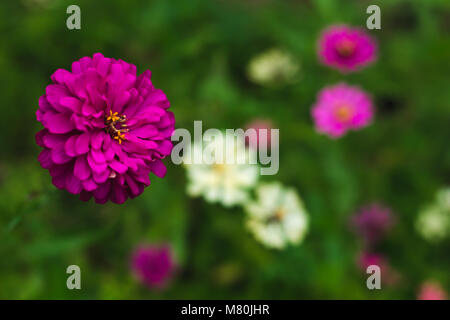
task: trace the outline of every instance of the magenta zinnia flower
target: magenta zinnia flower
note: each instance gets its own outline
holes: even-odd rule
[[[389,264],[388,264],[387,260],[383,255],[375,253],[367,252],[361,252],[357,258],[357,264],[360,269],[365,271],[369,265],[376,265],[380,267],[380,269],[388,269]]]
[[[374,61],[375,61],[377,48],[375,41],[364,31],[357,28],[353,28],[343,25],[342,25],[328,27],[322,34],[319,41],[319,56],[322,63],[335,68],[343,72],[351,72],[359,69]]]
[[[367,126],[371,121],[373,117],[373,107],[371,99],[368,94],[357,87],[353,87],[343,83],[333,86],[324,88],[318,95],[318,100],[312,109],[312,115],[318,132],[324,133],[333,138],[337,138],[343,135],[350,129],[355,130]]]
[[[362,208],[352,217],[351,221],[352,225],[357,233],[365,240],[366,244],[371,245],[375,244],[379,240],[391,229],[394,223],[394,219],[391,210],[378,204],[373,204]]]
[[[173,275],[175,268],[175,264],[169,246],[161,246],[161,247],[145,245],[138,248],[134,253],[132,257],[131,266],[136,277],[144,284],[150,288],[164,288]]]
[[[46,86],[46,93],[40,97],[37,118],[45,128],[36,134],[36,143],[43,148],[38,158],[43,168],[48,169],[52,177],[53,184],[60,189],[65,189],[74,194],[80,194],[81,199],[87,201],[93,196],[98,203],[104,203],[110,200],[116,203],[121,203],[142,193],[144,188],[150,184],[149,173],[162,177],[166,174],[166,168],[161,160],[171,153],[172,145],[170,138],[174,129],[174,114],[166,110],[171,106],[164,93],[153,86],[149,69],[137,77],[135,66],[124,61],[105,57],[97,52],[92,58],[84,57],[72,64],[72,72],[59,68],[51,77],[53,84]]]

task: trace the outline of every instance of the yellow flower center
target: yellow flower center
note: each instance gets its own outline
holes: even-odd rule
[[[127,140],[124,133],[129,131],[129,129],[125,128],[128,126],[124,123],[126,122],[126,116],[124,115],[119,115],[117,111],[113,113],[111,109],[109,112],[109,116],[105,117],[105,131],[110,134],[112,138],[116,140],[121,144],[123,140]]]
[[[275,211],[274,216],[277,220],[281,221],[285,215],[286,214],[285,210],[284,210],[280,208]]]
[[[349,106],[345,104],[341,104],[343,105],[339,105],[334,111],[334,114],[337,119],[342,122],[345,122],[351,119],[353,112],[350,106]]]
[[[283,220],[287,213],[284,208],[278,208],[271,212],[273,213],[268,217],[266,222],[269,223],[279,223]]]
[[[213,170],[214,170],[219,174],[223,174],[226,170],[226,165],[224,164],[218,163],[214,163],[213,166]]]
[[[336,48],[339,55],[345,58],[350,56],[354,53],[356,46],[354,42],[349,40],[342,40],[337,46],[337,48]]]

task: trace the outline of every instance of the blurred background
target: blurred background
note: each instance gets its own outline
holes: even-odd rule
[[[3,81],[0,87],[2,123],[0,141],[0,298],[15,299],[416,299],[424,283],[431,281],[439,286],[441,291],[450,292],[450,238],[429,242],[417,231],[416,220],[422,208],[435,201],[436,192],[450,185],[450,2],[443,0],[388,1],[312,0],[145,1],[131,0],[75,2],[81,7],[81,30],[68,30],[66,8],[76,1],[40,0],[20,0],[0,2],[0,70]],[[48,171],[41,168],[37,160],[40,149],[35,143],[34,134],[42,128],[35,117],[39,99],[56,68],[70,69],[72,62],[96,52],[136,64],[139,73],[150,68],[154,85],[166,93],[176,118],[176,128],[193,129],[193,120],[202,120],[204,128],[242,128],[255,119],[268,119],[280,132],[280,170],[276,176],[262,176],[261,181],[278,181],[297,190],[309,214],[309,230],[301,244],[276,250],[264,247],[245,228],[243,207],[227,208],[186,194],[186,170],[165,160],[168,170],[165,179],[151,177],[152,183],[141,196],[122,205],[86,203],[74,196],[53,186]],[[366,28],[366,7],[377,3],[381,9],[381,30],[369,31],[379,45],[378,61],[360,72],[344,75],[319,63],[316,45],[321,31],[332,24],[341,23]],[[373,96],[377,114],[372,125],[337,140],[316,133],[310,114],[318,90],[341,81],[360,86]],[[349,220],[361,207],[372,203],[380,203],[391,210],[396,223],[377,245],[376,250],[395,275],[393,281],[382,282],[382,290],[367,290],[365,270],[357,264],[365,244],[349,225]],[[177,268],[165,289],[151,289],[136,280],[130,267],[130,258],[134,249],[142,243],[170,245]],[[246,72],[253,57],[273,48],[279,48],[289,53],[300,67],[294,81],[283,85],[267,86],[252,82]],[[81,290],[68,290],[66,268],[74,264],[81,267]]]

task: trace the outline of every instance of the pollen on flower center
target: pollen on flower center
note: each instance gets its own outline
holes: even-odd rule
[[[286,211],[282,208],[275,208],[277,209],[273,210],[271,216],[265,221],[268,223],[277,223],[281,222],[284,218],[286,214]]]
[[[277,220],[282,220],[286,213],[282,208],[279,208],[275,211],[274,216]]]
[[[218,173],[224,173],[225,170],[226,172],[226,165],[221,163],[214,163],[213,165],[213,169]]]
[[[105,117],[105,131],[110,134],[112,138],[116,140],[121,144],[123,140],[127,140],[124,133],[129,131],[130,130],[126,128],[127,126],[125,122],[126,122],[126,115],[119,115],[117,111],[113,113],[111,109],[108,116],[107,114]]]
[[[337,46],[336,50],[340,56],[346,58],[352,55],[355,51],[356,45],[353,41],[347,40],[342,40]]]
[[[343,104],[338,106],[337,106],[334,112],[335,117],[340,121],[343,122],[349,121],[352,116],[353,113],[351,107],[345,104]]]

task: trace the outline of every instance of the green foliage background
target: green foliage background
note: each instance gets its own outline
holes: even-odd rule
[[[450,292],[450,242],[430,245],[417,235],[413,223],[420,208],[433,199],[436,189],[450,184],[450,2],[445,0],[385,1],[346,0],[237,1],[161,0],[77,1],[81,8],[82,30],[71,31],[66,28],[66,7],[76,1],[23,0],[0,2],[1,144],[0,169],[0,298],[13,299],[169,299],[200,298],[381,299],[413,299],[423,280],[434,279]],[[194,120],[203,120],[204,127],[239,128],[255,117],[271,119],[280,130],[280,172],[275,176],[262,178],[267,181],[277,180],[296,189],[304,200],[310,214],[310,230],[303,244],[280,251],[265,249],[243,228],[244,215],[241,208],[228,209],[186,196],[185,170],[166,159],[168,174],[163,180],[152,176],[152,184],[141,196],[122,205],[86,203],[52,185],[49,174],[37,162],[38,149],[33,136],[41,127],[34,117],[39,98],[56,68],[69,68],[73,61],[96,52],[136,64],[139,73],[151,68],[153,83],[167,93],[179,128],[192,129]],[[317,63],[316,42],[319,32],[328,25],[341,22],[364,27],[367,16],[366,7],[377,3],[382,9],[382,29],[371,32],[380,44],[378,63],[358,73],[344,76]],[[355,257],[363,246],[348,229],[348,218],[359,206],[378,200],[391,207],[397,216],[397,226],[379,248],[402,278],[396,286],[370,292],[365,285],[366,277],[355,265]],[[360,85],[374,96],[377,108],[374,125],[335,141],[315,133],[310,116],[310,108],[320,88],[341,81]],[[136,283],[129,270],[129,257],[133,248],[142,242],[171,243],[176,254],[179,270],[170,287],[162,292],[151,291]],[[295,84],[277,88],[265,88],[248,82],[245,71],[248,61],[255,55],[274,46],[288,49],[303,65],[300,80]],[[82,291],[66,289],[66,266],[78,264],[82,271]]]

